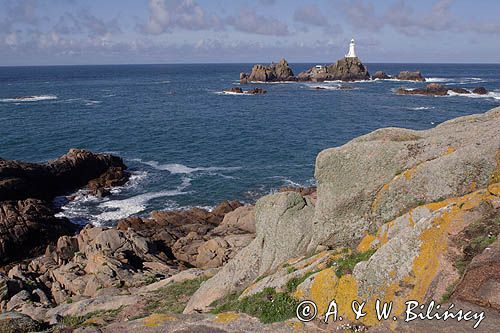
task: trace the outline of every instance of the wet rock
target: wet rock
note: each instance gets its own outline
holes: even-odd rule
[[[34,199],[28,199],[17,201],[8,201],[0,202],[0,264],[5,264],[18,259],[22,259],[40,253],[46,246],[50,242],[54,241],[61,235],[74,233],[78,229],[65,218],[56,218],[53,211],[45,201]]]
[[[240,94],[243,94],[243,90],[239,87],[232,87],[232,88],[225,90],[224,91],[224,92]]]
[[[448,95],[448,89],[450,88],[447,88],[440,84],[436,83],[430,83],[432,84],[428,84],[425,88],[408,89],[402,88],[398,88],[396,91],[397,94],[408,95],[420,95],[441,96]]]
[[[5,160],[0,159],[0,200],[22,200],[28,198],[34,198],[50,200],[55,196],[85,186],[91,181],[91,191],[100,188],[121,185],[127,181],[129,175],[125,172],[126,168],[121,158],[108,154],[95,154],[86,150],[71,149],[68,153],[55,160],[42,164],[29,163]]]
[[[424,82],[426,81],[424,77],[422,75],[420,71],[402,71],[395,77],[399,80],[418,81]]]
[[[483,87],[478,87],[473,89],[472,93],[477,94],[483,95],[488,93],[487,89],[486,89]]]
[[[377,79],[390,79],[391,77],[384,72],[382,71],[376,71],[372,76],[371,78],[374,80]]]
[[[267,91],[261,88],[256,88],[243,92],[246,94],[266,94],[267,92]]]

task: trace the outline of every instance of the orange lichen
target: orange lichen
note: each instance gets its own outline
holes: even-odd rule
[[[218,323],[227,323],[231,322],[235,320],[240,316],[238,313],[234,312],[225,312],[217,315],[212,321]]]
[[[358,245],[357,247],[357,251],[360,252],[365,252],[371,249],[372,247],[372,243],[378,238],[375,236],[370,234],[366,234]]]
[[[456,151],[457,150],[453,147],[449,146],[444,154],[444,155],[448,155]]]
[[[495,195],[499,193],[500,183],[489,185],[488,190],[481,190],[456,198],[451,198],[422,206],[436,213],[429,227],[420,234],[419,239],[421,244],[417,256],[413,259],[411,271],[404,277],[391,283],[379,286],[377,290],[371,290],[369,295],[377,295],[370,297],[360,294],[356,278],[351,273],[338,278],[333,268],[328,268],[316,274],[310,284],[306,285],[304,291],[300,286],[295,295],[307,298],[316,302],[319,314],[324,314],[331,300],[335,300],[341,316],[350,320],[355,320],[354,315],[351,309],[352,300],[366,301],[365,310],[368,314],[359,320],[364,324],[370,326],[379,324],[375,316],[375,302],[378,297],[383,302],[393,302],[393,315],[398,316],[404,312],[405,302],[409,299],[416,300],[420,302],[424,301],[433,283],[441,268],[440,260],[447,250],[449,234],[452,229],[462,229],[471,221],[463,218],[466,211],[479,206],[481,202],[493,200]],[[377,238],[383,245],[387,240],[388,231],[394,226],[396,222],[409,221],[410,226],[415,226],[411,210],[407,219],[400,219],[394,220],[380,227],[376,236],[367,233],[358,246],[358,251],[367,249]],[[396,278],[396,271],[390,271],[389,275],[392,280]]]
[[[160,326],[163,322],[177,320],[177,318],[164,314],[154,313],[149,316],[144,318],[143,317],[143,322],[144,326],[151,327],[155,327]]]

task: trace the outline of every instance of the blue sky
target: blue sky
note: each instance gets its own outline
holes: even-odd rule
[[[256,0],[250,1],[228,0],[38,0],[0,0],[0,65],[105,64],[139,63],[248,62],[269,62],[284,57],[291,62],[332,62],[345,55],[350,37],[356,38],[358,56],[365,62],[500,62],[500,0],[440,0],[416,1],[394,0],[328,0],[316,1]]]

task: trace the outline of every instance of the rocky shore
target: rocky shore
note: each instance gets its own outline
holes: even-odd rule
[[[85,186],[90,193],[97,196],[104,196],[108,194],[111,187],[124,184],[128,179],[129,175],[121,158],[107,154],[95,154],[82,150],[72,149],[65,155],[57,159],[44,164],[27,163],[0,159],[0,264],[7,264],[15,260],[20,260],[44,250],[48,242],[55,240],[60,236],[73,233],[78,229],[65,218],[55,218],[52,201],[56,195],[63,195]]]
[[[132,217],[118,221],[114,229],[88,226],[77,232],[64,229],[69,221],[54,218],[50,198],[84,186],[97,195],[105,195],[110,187],[126,182],[126,168],[118,157],[75,150],[53,162],[40,165],[0,160],[1,244],[11,244],[12,235],[20,235],[15,226],[19,214],[39,228],[24,228],[15,252],[10,245],[1,247],[4,271],[0,276],[0,331],[106,332],[320,332],[343,330],[416,332],[432,330],[466,332],[472,329],[472,321],[404,321],[404,302],[409,299],[424,303],[434,300],[446,307],[451,301],[459,308],[485,312],[485,318],[475,332],[491,332],[500,326],[500,239],[500,140],[500,107],[488,112],[447,121],[432,129],[421,131],[396,128],[384,128],[357,138],[340,147],[324,150],[317,156],[315,174],[317,189],[288,189],[260,198],[255,205],[243,205],[236,201],[224,202],[211,211],[195,208],[183,211],[157,211],[146,217]],[[296,305],[303,299],[315,301],[319,317],[305,324],[294,319]],[[378,321],[373,310],[376,299],[393,302],[396,320]],[[336,299],[344,320],[325,324],[321,321],[331,299]],[[44,253],[21,251],[47,226],[51,228],[35,247],[46,246]],[[366,301],[367,315],[357,321],[350,310],[352,300]],[[19,203],[40,205],[44,209],[24,208]],[[18,215],[3,213],[15,210]]]

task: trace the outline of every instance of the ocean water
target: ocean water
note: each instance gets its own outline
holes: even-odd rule
[[[124,186],[113,190],[113,195],[103,199],[91,197],[80,191],[75,202],[57,201],[63,208],[60,214],[82,223],[112,224],[115,220],[133,214],[145,215],[154,209],[176,209],[196,206],[212,207],[224,199],[237,199],[250,203],[260,196],[284,186],[307,186],[315,184],[313,178],[315,157],[323,149],[344,144],[351,139],[381,127],[394,126],[416,129],[427,129],[454,117],[486,111],[500,104],[500,65],[420,64],[366,64],[371,72],[382,70],[393,75],[402,70],[421,70],[428,81],[467,88],[485,86],[491,93],[485,96],[473,95],[457,95],[444,97],[398,96],[392,91],[398,87],[417,88],[425,84],[390,80],[348,83],[354,90],[339,90],[339,82],[314,83],[252,84],[268,90],[266,95],[245,96],[221,94],[222,90],[238,85],[239,72],[251,70],[251,64],[194,64],[186,65],[68,66],[54,67],[0,67],[0,154],[2,158],[39,162],[59,157],[73,147],[113,153],[122,157],[132,173],[132,180]],[[292,64],[295,74],[314,64]],[[318,91],[315,86],[327,88]]]

